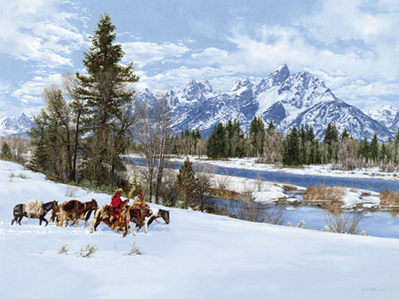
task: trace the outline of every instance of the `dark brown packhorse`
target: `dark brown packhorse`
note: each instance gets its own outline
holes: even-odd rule
[[[13,212],[14,219],[12,220],[11,224],[12,226],[14,222],[16,222],[20,225],[21,225],[21,221],[23,217],[29,217],[26,212],[24,212],[23,204],[19,204],[14,207]],[[40,220],[39,225],[41,225],[42,221],[46,222],[46,226],[48,225],[48,221],[44,218],[47,213],[52,209],[58,209],[58,204],[56,200],[49,202],[43,204],[43,212],[39,217],[38,219]]]

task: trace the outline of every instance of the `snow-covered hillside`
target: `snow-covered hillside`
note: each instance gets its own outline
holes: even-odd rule
[[[171,223],[166,226],[152,224],[147,235],[142,232],[135,237],[129,235],[124,239],[101,223],[98,232],[90,234],[88,227],[57,227],[52,223],[46,227],[38,225],[38,220],[24,218],[21,225],[10,225],[13,207],[19,203],[24,203],[33,198],[47,202],[55,199],[61,202],[72,199],[65,196],[68,186],[46,181],[44,175],[24,170],[20,165],[0,160],[0,293],[2,298],[113,298],[117,297],[136,298],[396,298],[399,291],[397,280],[399,271],[395,264],[399,257],[399,240],[394,239],[335,234],[289,227],[247,222],[224,217],[171,208]],[[77,189],[74,198],[84,202],[95,198],[100,205],[110,202],[110,195],[88,193],[83,190]],[[98,250],[91,259],[78,257],[73,253],[89,244],[97,244]],[[144,253],[140,256],[127,256],[123,254],[130,252],[133,241]],[[70,249],[68,256],[56,253],[65,243]]]

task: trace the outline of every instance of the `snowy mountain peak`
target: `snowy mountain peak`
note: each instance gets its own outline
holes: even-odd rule
[[[204,80],[203,82],[199,82],[198,84],[198,88],[199,88],[201,92],[206,93],[212,93],[214,90],[213,86],[212,86],[208,80]]]
[[[290,75],[290,72],[288,66],[285,64],[275,70],[269,75],[269,79],[273,79],[273,80],[276,84],[280,84],[284,82]]]
[[[280,85],[286,81],[290,76],[290,72],[287,65],[285,63],[284,65],[278,68],[271,73],[268,77],[268,78],[262,80],[257,86],[255,92],[255,94],[259,94],[263,92],[268,89],[272,88],[272,87]]]
[[[230,91],[234,92],[239,90],[243,88],[251,88],[252,90],[253,85],[249,80],[247,77],[243,76],[238,79],[230,90]]]
[[[364,113],[380,123],[385,126],[389,128],[395,123],[396,123],[395,118],[399,110],[399,109],[395,108],[390,105],[382,105],[382,106],[376,109],[372,110],[365,110],[363,111]],[[393,128],[391,129],[395,129],[397,128]]]
[[[33,126],[33,120],[26,115],[26,114],[22,112],[22,113],[19,114],[11,117],[5,117],[1,119],[0,120],[0,134],[1,136],[5,136],[12,135],[25,132]]]

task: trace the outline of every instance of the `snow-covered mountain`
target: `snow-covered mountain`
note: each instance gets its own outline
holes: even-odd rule
[[[382,106],[376,109],[372,110],[364,110],[363,112],[386,127],[391,130],[391,128],[394,124],[395,122],[395,118],[399,110],[399,109],[396,108],[390,105],[382,105]]]
[[[316,135],[320,140],[323,136],[328,123],[335,123],[341,132],[345,127],[356,138],[362,138],[366,136],[370,140],[376,131],[380,140],[387,140],[392,134],[385,126],[364,113],[359,109],[336,98],[330,89],[325,86],[324,82],[307,72],[302,72],[291,75],[287,65],[283,65],[274,71],[257,85],[252,84],[246,76],[238,79],[228,91],[216,91],[208,81],[201,82],[191,81],[183,90],[176,92],[169,92],[168,95],[176,121],[175,130],[181,130],[199,128],[203,137],[211,134],[213,126],[221,121],[225,122],[230,119],[238,118],[244,132],[248,132],[250,123],[254,117],[261,115],[267,125],[272,119],[278,130],[285,132],[291,129],[293,125],[298,126],[312,124]]]
[[[203,136],[209,136],[215,124],[237,118],[240,122],[242,129],[246,134],[249,130],[250,124],[254,116],[261,116],[267,125],[272,119],[278,130],[286,132],[294,125],[298,127],[312,124],[317,138],[322,139],[328,123],[335,123],[341,133],[345,127],[356,138],[362,138],[366,136],[370,140],[376,131],[380,141],[386,141],[396,133],[399,123],[399,110],[390,106],[385,106],[373,111],[363,111],[336,98],[332,91],[326,87],[325,83],[308,72],[302,72],[295,74],[291,74],[287,65],[283,65],[275,70],[266,78],[255,84],[245,77],[239,78],[229,89],[224,91],[216,90],[207,80],[199,82],[191,80],[184,89],[177,91],[168,91],[167,96],[171,106],[174,119],[176,134],[182,130],[199,128]],[[33,122],[22,112],[21,115],[0,119],[0,135],[8,135],[24,132],[32,126]],[[156,95],[146,88],[138,94],[141,100],[146,100],[151,105],[156,102]]]
[[[24,114],[23,112],[18,115],[17,115],[10,117],[5,117],[1,119],[0,120],[0,136],[7,136],[12,135],[21,134],[22,137],[26,138],[26,131],[30,129],[33,125],[34,123],[32,119],[28,117],[25,113]]]

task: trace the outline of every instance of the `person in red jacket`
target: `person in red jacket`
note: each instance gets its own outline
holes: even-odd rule
[[[113,196],[112,195],[112,200],[110,206],[112,209],[114,213],[114,217],[119,220],[120,216],[120,210],[124,205],[128,199],[126,201],[122,201],[121,197],[123,193],[123,189],[117,189]]]

